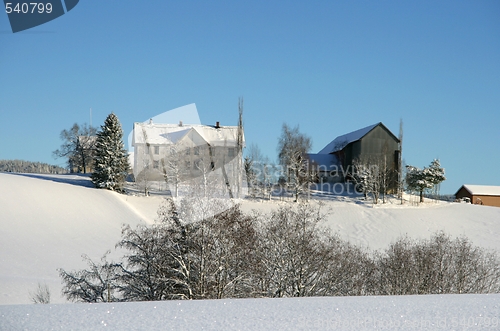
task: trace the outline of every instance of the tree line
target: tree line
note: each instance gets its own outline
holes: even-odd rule
[[[9,172],[30,173],[53,174],[63,174],[68,172],[66,169],[55,165],[52,165],[45,163],[28,161],[20,160],[0,160],[0,172]]]
[[[319,204],[286,204],[268,214],[254,213],[244,214],[238,204],[220,213],[193,222],[191,207],[194,202],[187,198],[179,204],[170,199],[159,209],[157,223],[151,226],[123,227],[121,240],[115,246],[126,252],[118,262],[108,261],[106,253],[98,263],[86,257],[88,269],[69,271],[58,269],[63,285],[63,294],[69,301],[84,302],[140,301],[183,299],[198,299],[329,296],[388,295],[466,293],[500,293],[500,258],[497,253],[475,246],[465,236],[454,239],[440,231],[427,240],[414,240],[407,237],[400,238],[384,250],[372,252],[349,243],[323,225],[325,217]],[[204,205],[217,204],[217,200],[207,199]]]

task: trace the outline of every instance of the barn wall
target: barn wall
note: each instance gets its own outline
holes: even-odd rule
[[[472,200],[472,195],[462,186],[457,192],[455,196],[457,199],[461,199],[466,197]]]
[[[482,203],[482,205],[500,207],[500,196],[490,196],[478,195],[474,195],[472,201],[472,203],[477,204],[481,204],[478,200],[479,198]]]
[[[364,137],[361,140],[361,155],[364,157],[380,157],[385,151],[387,159],[391,168],[395,168],[394,159],[394,153],[398,148],[398,142],[385,128],[381,126],[377,126]]]

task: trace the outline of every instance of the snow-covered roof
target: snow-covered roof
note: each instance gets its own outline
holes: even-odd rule
[[[470,193],[474,195],[481,195],[496,196],[500,196],[500,186],[479,185],[471,185],[467,184],[462,186]]]
[[[213,126],[200,125],[196,125],[192,127],[197,132],[212,146],[236,146],[237,139],[238,127],[236,126],[226,126],[217,128]],[[244,138],[243,143],[244,145]]]
[[[335,155],[331,154],[307,154],[309,160],[318,166],[325,167],[326,169],[336,166],[334,165],[340,166],[339,161],[337,157]]]
[[[358,130],[336,137],[334,140],[327,145],[321,150],[320,150],[318,154],[327,154],[335,152],[340,150],[348,144],[357,141],[363,137],[373,129],[379,125],[384,125],[380,122],[375,124],[374,124]]]
[[[236,126],[222,126],[218,127],[205,125],[178,124],[134,123],[133,141],[131,145],[148,143],[154,145],[166,145],[175,144],[178,142],[191,132],[196,132],[207,143],[213,146],[236,146],[238,127]]]

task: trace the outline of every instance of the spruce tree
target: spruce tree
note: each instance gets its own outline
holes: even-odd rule
[[[106,119],[101,129],[97,134],[95,155],[94,162],[94,171],[91,177],[94,184],[97,188],[105,188],[111,190],[122,192],[125,180],[129,167],[127,153],[124,148],[123,139],[123,132],[117,116],[112,112]]]

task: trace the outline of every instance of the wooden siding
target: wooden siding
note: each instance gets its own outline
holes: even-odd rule
[[[481,204],[487,206],[491,206],[500,207],[500,196],[486,195],[476,195],[472,194],[466,189],[462,186],[457,192],[455,196],[457,199],[461,199],[465,197],[469,198],[470,199],[472,204]]]
[[[473,199],[470,201],[474,204],[481,204],[487,206],[491,206],[500,207],[500,196],[495,196],[477,195],[473,195]]]

